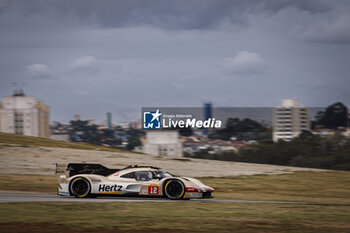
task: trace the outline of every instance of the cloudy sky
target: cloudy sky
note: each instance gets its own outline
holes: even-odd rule
[[[105,117],[105,112],[113,112],[115,122],[120,122],[127,119],[133,120],[139,117],[142,106],[180,107],[201,106],[204,101],[211,101],[217,107],[263,107],[280,105],[282,98],[298,98],[303,105],[316,107],[328,105],[336,101],[341,101],[350,106],[350,1],[346,0],[152,0],[35,0],[28,1],[0,0],[0,95],[5,96],[12,94],[15,82],[24,88],[27,95],[37,96],[51,106],[52,120],[66,122],[73,118],[73,114],[79,113],[83,119],[95,119],[101,122]]]

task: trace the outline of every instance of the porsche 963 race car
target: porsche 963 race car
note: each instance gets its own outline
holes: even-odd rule
[[[100,195],[152,196],[165,197],[173,200],[182,199],[205,198],[211,198],[214,189],[205,185],[196,179],[188,177],[177,177],[162,169],[157,167],[147,166],[130,166],[120,169],[111,169],[99,164],[90,164],[70,163],[67,165],[60,165],[56,164],[56,175],[58,180],[59,186],[57,191],[59,195],[70,196],[74,196],[78,198],[93,197]]]

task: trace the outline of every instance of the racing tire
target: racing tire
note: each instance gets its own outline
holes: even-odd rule
[[[178,200],[183,198],[185,193],[185,187],[183,183],[179,180],[175,179],[173,179],[165,182],[163,190],[164,190],[164,195],[169,199],[174,200]]]
[[[89,181],[85,178],[81,177],[76,177],[78,178],[73,179],[70,184],[69,187],[70,194],[78,198],[85,198],[90,196],[91,190],[91,185]]]

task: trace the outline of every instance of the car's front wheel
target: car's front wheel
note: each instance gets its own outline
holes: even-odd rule
[[[183,183],[179,180],[167,180],[164,186],[164,193],[167,198],[174,200],[183,198],[183,197],[185,193],[185,187]]]
[[[73,179],[71,183],[70,184],[70,193],[76,197],[81,198],[88,197],[91,191],[91,186],[89,181],[85,178],[81,177],[76,177],[78,178]]]

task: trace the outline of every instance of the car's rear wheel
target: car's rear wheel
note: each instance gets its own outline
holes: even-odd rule
[[[179,180],[167,180],[164,186],[164,193],[167,198],[174,200],[183,198],[183,197],[185,193],[185,187],[183,183]]]
[[[76,197],[81,198],[87,197],[89,196],[91,191],[91,187],[90,182],[86,179],[82,177],[78,177],[74,179],[73,179],[71,183],[70,184],[70,193]]]

